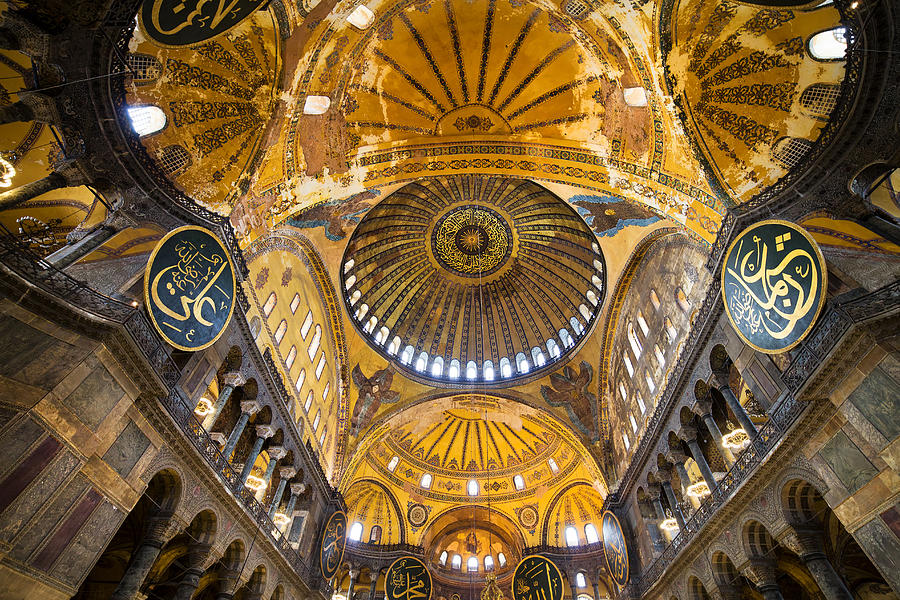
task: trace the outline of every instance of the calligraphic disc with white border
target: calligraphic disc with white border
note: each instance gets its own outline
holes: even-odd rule
[[[144,302],[154,327],[169,344],[183,351],[198,351],[212,345],[222,334],[230,321],[235,306],[236,284],[235,271],[228,251],[220,239],[207,229],[194,226],[184,226],[167,233],[155,247],[148,262],[145,273]]]
[[[323,531],[319,551],[320,567],[324,580],[330,580],[336,575],[341,564],[346,543],[346,527],[347,521],[346,514],[339,510],[331,515]]]
[[[165,47],[179,47],[196,45],[223,34],[236,27],[264,5],[266,0],[144,0],[140,12],[140,27],[145,36],[158,45]]]
[[[391,564],[385,576],[385,600],[430,600],[432,595],[433,583],[431,575],[423,561],[414,557],[401,557]]]
[[[722,270],[721,290],[726,313],[733,327],[743,341],[758,351],[771,354],[781,353],[791,349],[806,337],[814,325],[824,305],[827,286],[827,265],[816,242],[804,229],[793,223],[780,220],[768,220],[754,224],[740,233],[726,252]]]
[[[563,600],[564,591],[562,575],[557,567],[551,560],[539,555],[530,555],[523,558],[518,564],[514,572],[512,582],[512,600]]]
[[[618,586],[623,587],[627,584],[629,577],[629,564],[627,543],[620,524],[615,514],[607,510],[602,514],[602,534],[605,558],[610,576]]]

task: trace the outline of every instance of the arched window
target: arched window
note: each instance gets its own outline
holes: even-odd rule
[[[374,329],[378,321],[377,317],[372,316],[367,322],[364,328],[364,333],[371,333]]]
[[[636,433],[638,428],[636,420],[633,414],[629,413],[629,417],[633,432]]]
[[[599,302],[599,300],[596,294],[593,290],[587,290],[585,295],[588,300],[595,306],[597,306]]]
[[[513,479],[514,485],[516,490],[523,490],[525,487],[525,482],[523,476],[520,474],[516,474]]]
[[[664,368],[665,364],[665,358],[658,344],[654,344],[654,354],[659,364],[660,368]]]
[[[581,334],[583,331],[583,327],[581,322],[574,316],[570,318],[570,324],[574,331],[576,336]]]
[[[359,290],[355,290],[350,297],[349,301],[351,306],[354,306],[356,303],[361,297],[361,291]]]
[[[508,357],[504,357],[500,359],[500,373],[502,378],[508,378],[512,376],[512,371],[510,361]]]
[[[467,572],[478,572],[478,558],[474,556],[470,556],[467,561]]]
[[[646,410],[646,406],[641,396],[637,396],[636,398],[640,411],[642,415],[644,414]]]
[[[588,323],[591,319],[591,312],[585,304],[580,304],[579,307],[579,311],[581,314],[585,319]]]
[[[836,106],[840,93],[840,88],[837,84],[821,83],[814,83],[805,88],[800,97],[800,105],[810,113],[818,117],[828,117],[832,112]]]
[[[312,427],[313,431],[318,431],[318,424],[320,423],[321,417],[321,410],[318,410],[315,417]]]
[[[321,326],[317,324],[315,327],[315,332],[310,344],[308,348],[308,356],[311,362],[313,360],[320,345],[321,340],[322,330]]]
[[[579,588],[583,588],[587,587],[586,579],[584,573],[578,572],[575,577],[576,587]]]
[[[297,352],[296,346],[292,345],[290,349],[287,357],[285,360],[286,369],[290,370],[290,369],[294,363],[296,358]]]
[[[599,259],[594,259],[593,261],[593,265],[595,269],[599,272],[603,272],[603,263],[598,260]]]
[[[327,398],[328,394],[330,390],[330,382],[326,382],[326,384],[324,388],[322,394],[322,398],[324,402]]]
[[[690,309],[690,304],[687,299],[686,295],[681,287],[678,287],[675,292],[675,296],[676,302],[681,310],[685,313],[689,313]]]
[[[430,489],[432,482],[433,478],[430,473],[424,473],[420,481],[420,486],[425,489]]]
[[[642,351],[642,346],[637,336],[633,323],[629,323],[627,332],[629,343],[634,354],[636,358],[640,358]]]
[[[380,525],[376,525],[372,527],[370,532],[369,541],[371,543],[379,543],[381,539],[382,529]]]
[[[150,83],[159,78],[162,72],[162,67],[158,59],[151,55],[136,53],[128,53],[126,56],[126,61],[131,72],[131,81],[137,85],[142,85]]]
[[[382,326],[376,334],[374,340],[376,344],[381,344],[388,338],[389,334],[389,330],[386,326]]]
[[[452,559],[451,562],[452,569],[459,570],[461,569],[462,560],[460,555],[459,554],[455,554]]]
[[[252,337],[255,342],[261,330],[261,321],[258,316],[254,316],[251,320],[250,325],[250,329]]]
[[[546,346],[548,353],[552,359],[560,358],[561,353],[560,349],[555,339],[551,338],[547,340]]]
[[[634,368],[627,351],[623,351],[623,361],[630,377],[632,377],[634,373]]]
[[[428,357],[427,353],[423,351],[420,354],[416,362],[415,366],[415,370],[420,372],[424,372],[428,361]]]
[[[443,358],[439,356],[434,358],[432,365],[432,369],[431,370],[432,376],[440,377],[443,373]]]
[[[628,436],[627,433],[623,433],[623,440],[626,451],[630,448],[630,441]]]
[[[363,4],[360,4],[353,10],[347,18],[347,21],[352,25],[358,29],[363,30],[371,26],[375,18],[373,11]]]
[[[320,356],[318,363],[316,367],[315,374],[317,380],[320,380],[325,367],[327,363],[324,352]]]
[[[295,384],[295,388],[298,394],[300,393],[306,377],[306,373],[305,369],[301,369],[297,376],[296,382]]]
[[[661,305],[660,299],[655,289],[651,289],[650,294],[650,299],[653,306],[655,310],[659,310]]]
[[[516,356],[517,371],[521,374],[527,373],[529,370],[529,364],[524,354],[520,352]]]
[[[599,537],[596,527],[591,523],[585,524],[585,534],[588,545],[600,542]]]
[[[362,303],[355,313],[355,317],[360,321],[364,318],[367,313],[369,309],[368,303]]]
[[[620,394],[623,401],[623,402],[627,401],[628,396],[626,388],[623,381],[619,381],[618,389]]]
[[[275,292],[271,292],[266,301],[263,307],[263,313],[265,317],[269,317],[277,303],[277,298]]]
[[[319,445],[323,448],[325,444],[325,440],[327,432],[327,428],[328,427],[324,428],[322,433],[320,436],[319,441]]]
[[[565,529],[565,539],[567,547],[574,547],[579,545],[579,540],[577,531],[574,526],[567,526]]]
[[[812,146],[812,142],[804,139],[791,137],[785,137],[778,140],[773,147],[772,158],[788,169],[795,167],[807,153]]]
[[[331,102],[330,97],[321,95],[309,95],[305,97],[303,113],[307,115],[320,115],[325,113],[329,109]]]
[[[286,320],[282,319],[274,335],[274,337],[276,344],[280,344],[286,333],[287,328],[287,324]]]
[[[504,554],[505,553],[500,552],[499,554],[498,552],[498,562],[500,567],[502,568],[506,566],[507,562],[507,560]]]
[[[574,342],[572,338],[567,329],[563,328],[559,332],[560,339],[564,347],[568,348],[573,346]]]
[[[592,275],[591,278],[592,283],[595,287],[597,290],[602,292],[603,287],[603,283],[601,279],[601,278],[596,275]]]
[[[393,472],[397,466],[399,462],[399,457],[395,455],[391,459],[388,464],[388,471]]]
[[[460,372],[460,364],[458,360],[452,359],[448,371],[448,377],[451,379],[458,379]]]
[[[164,112],[158,106],[150,105],[128,107],[127,112],[133,129],[141,138],[158,132],[165,128],[167,122],[167,118]]]
[[[311,310],[310,310],[305,318],[304,322],[301,327],[300,331],[301,337],[305,340],[308,333],[313,323],[313,316]]]
[[[447,551],[445,550],[446,551],[442,551],[440,555],[439,562],[441,566],[445,566],[447,561],[448,555]]]
[[[346,263],[345,263],[343,271],[345,274],[349,272],[352,269],[355,264],[355,259],[350,258]]]
[[[494,564],[493,557],[489,555],[487,555],[484,559],[484,570],[487,571],[492,571],[494,567]]]
[[[473,497],[478,495],[478,484],[476,480],[472,479],[467,482],[467,491],[468,495]]]
[[[468,361],[466,365],[466,378],[469,380],[473,380],[477,378],[477,367],[475,361]]]
[[[399,336],[395,336],[389,345],[387,351],[389,355],[394,355],[399,351],[400,343],[401,345],[401,340]]]
[[[348,535],[349,539],[356,541],[360,541],[362,536],[363,530],[363,524],[358,521],[352,524]]]
[[[495,373],[494,368],[492,361],[488,360],[484,362],[483,369],[483,377],[485,381],[493,381],[495,377]]]
[[[404,350],[401,356],[401,362],[404,364],[410,364],[412,360],[414,352],[413,346],[407,345]]]
[[[292,314],[295,314],[300,304],[301,300],[300,295],[296,292],[290,304],[290,309]]]
[[[645,338],[649,333],[649,328],[647,323],[641,312],[639,311],[636,318],[638,324],[642,332]]]
[[[350,290],[353,286],[355,283],[357,279],[355,275],[352,275],[346,279],[345,282],[345,288],[346,290]]]
[[[667,338],[668,343],[671,344],[675,341],[677,334],[677,330],[670,319],[666,317],[664,322]]]
[[[304,404],[304,411],[308,414],[309,411],[314,397],[314,393],[312,389],[308,393],[306,400]]]
[[[847,45],[846,29],[843,27],[835,27],[835,28],[817,33],[809,38],[808,45],[808,50],[810,55],[814,58],[821,61],[842,60],[846,57]]]
[[[545,356],[542,350],[536,346],[532,348],[531,352],[534,364],[538,367],[544,366],[546,364],[546,360]]]
[[[547,462],[550,469],[553,474],[557,474],[559,472],[559,468],[554,458],[550,457],[552,458],[548,458]]]
[[[651,393],[654,393],[656,388],[655,389],[655,384],[648,371],[646,374],[645,372],[645,380],[649,389]]]
[[[634,107],[645,107],[648,103],[646,91],[644,87],[628,87],[623,90],[623,97],[627,106]]]

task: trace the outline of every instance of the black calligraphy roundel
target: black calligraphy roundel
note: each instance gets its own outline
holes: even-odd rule
[[[531,555],[522,559],[517,566],[512,579],[512,600],[562,600],[564,593],[563,580],[560,572],[554,563],[545,557],[538,555]]]
[[[166,47],[174,47],[195,45],[222,34],[234,28],[263,5],[268,0],[144,0],[140,13],[142,29],[148,38],[157,44]]]
[[[346,529],[347,519],[344,511],[337,511],[330,516],[322,535],[319,554],[321,572],[325,580],[330,580],[337,574],[343,557],[346,540]]]
[[[385,577],[385,600],[430,600],[432,593],[433,585],[431,576],[425,564],[420,559],[413,557],[404,557],[394,561],[389,568]]]
[[[778,220],[766,220],[751,226],[740,233],[726,253],[722,271],[722,295],[727,315],[732,325],[743,341],[758,351],[773,354],[785,352],[803,340],[812,328],[824,305],[827,285],[827,266],[817,244],[804,229],[790,222]]]
[[[602,531],[604,552],[608,569],[610,576],[618,586],[623,587],[627,584],[629,577],[629,564],[627,544],[620,524],[616,516],[611,511],[604,511],[602,518]]]
[[[211,231],[195,226],[184,226],[170,232],[155,246],[146,269],[144,297],[145,305],[155,328],[169,344],[181,350],[190,351],[202,350],[215,342],[222,334],[230,321],[235,304],[236,282],[234,269],[229,252],[223,244]]]

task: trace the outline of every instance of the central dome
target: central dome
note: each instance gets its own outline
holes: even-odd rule
[[[591,327],[602,304],[605,276],[604,260],[592,231],[569,205],[536,183],[519,179],[473,176],[435,178],[411,183],[385,198],[368,212],[351,237],[344,257],[343,280],[346,304],[356,326],[376,350],[412,376],[433,380],[502,384],[542,370],[564,358]]]

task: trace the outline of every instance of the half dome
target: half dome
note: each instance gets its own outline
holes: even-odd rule
[[[445,382],[503,384],[538,372],[563,359],[590,329],[601,309],[605,286],[605,263],[593,232],[571,207],[552,193],[530,181],[498,177],[458,176],[437,178],[411,183],[385,198],[365,215],[349,241],[342,269],[344,295],[352,320],[373,348],[412,376]]]

